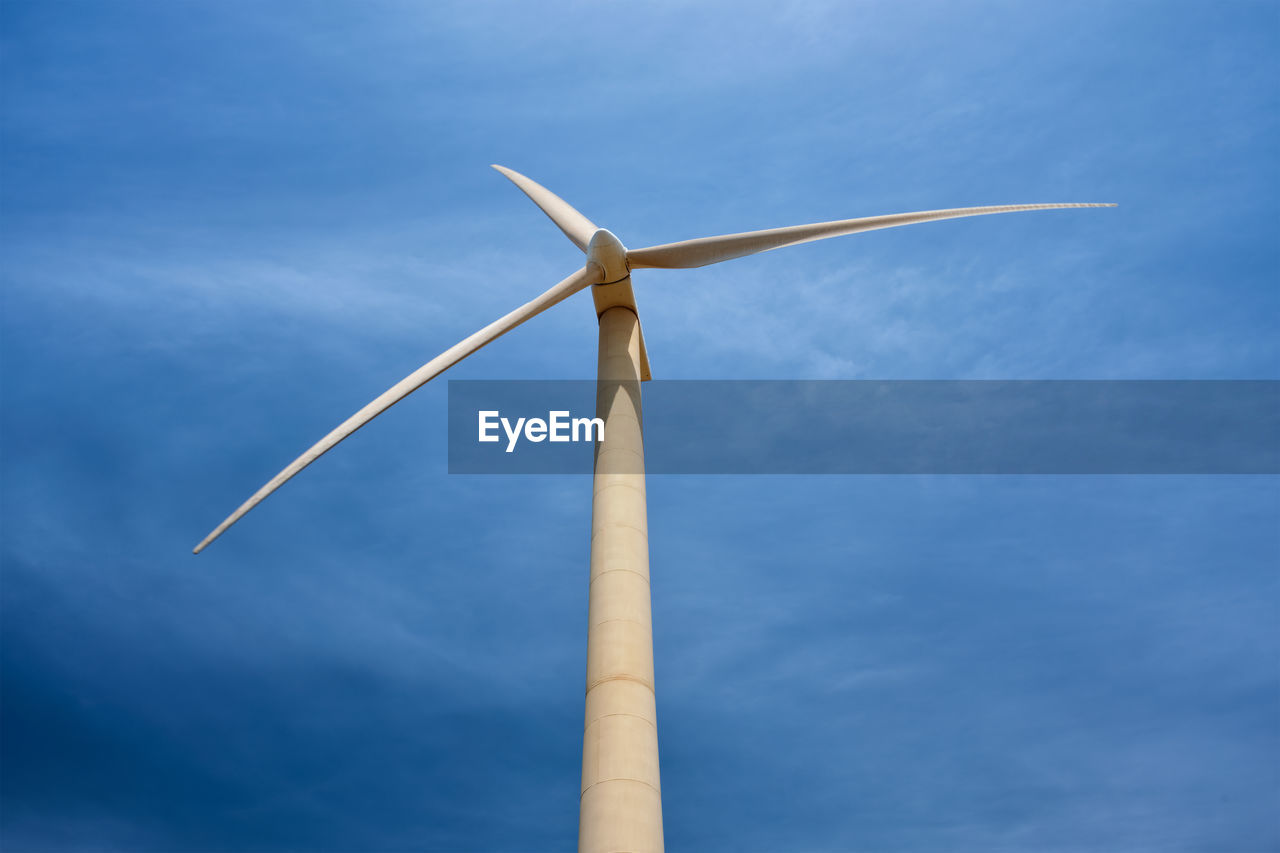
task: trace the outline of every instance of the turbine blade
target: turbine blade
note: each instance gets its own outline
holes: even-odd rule
[[[818,223],[696,239],[627,251],[627,258],[631,268],[694,268],[792,245],[860,232],[937,220],[1001,213],[1053,209],[1089,207],[1115,207],[1115,204],[1077,203],[1057,204],[1027,204],[961,208],[897,214]]]
[[[194,548],[193,553],[198,553],[274,491],[318,458],[375,417],[445,370],[527,320],[601,279],[600,270],[594,265],[588,265],[563,280],[536,298],[473,334],[417,369],[350,417],[286,467],[246,501]]]
[[[561,198],[528,177],[500,165],[492,164],[492,168],[496,169],[510,180],[540,208],[560,229],[567,237],[585,253],[592,235],[598,230],[597,226]]]

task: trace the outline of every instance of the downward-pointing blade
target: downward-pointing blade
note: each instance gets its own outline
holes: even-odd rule
[[[590,220],[558,196],[531,179],[515,171],[497,164],[491,166],[509,179],[543,211],[578,248],[585,252],[592,236],[598,229]]]
[[[589,265],[569,276],[539,296],[468,337],[417,369],[350,417],[290,464],[255,493],[193,549],[193,553],[198,553],[274,491],[318,458],[375,417],[439,374],[525,321],[600,280],[599,268]]]
[[[1027,204],[961,208],[896,214],[802,225],[689,240],[627,251],[627,260],[632,268],[694,268],[792,245],[865,231],[938,220],[1001,213],[1068,208],[1097,207],[1114,207],[1114,204],[1080,203],[1058,203],[1054,204]]]

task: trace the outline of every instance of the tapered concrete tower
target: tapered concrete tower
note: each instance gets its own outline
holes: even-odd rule
[[[610,232],[598,229],[587,245],[587,261],[600,269],[603,283],[591,287],[599,323],[597,417],[604,419],[604,440],[596,446],[592,507],[585,709],[579,833],[579,853],[660,853],[663,844],[653,653],[641,386],[649,370],[624,247]]]
[[[640,382],[640,329],[637,316],[628,307],[611,307],[600,316],[597,415],[605,420],[604,442],[598,446],[593,480],[587,666],[579,842],[579,853],[629,852],[658,853],[663,846],[654,673]]]

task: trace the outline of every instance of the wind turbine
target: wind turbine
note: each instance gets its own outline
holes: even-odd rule
[[[654,684],[640,382],[652,378],[630,277],[631,270],[646,268],[694,268],[801,243],[889,227],[988,214],[1067,208],[1116,206],[1111,204],[1026,204],[934,210],[826,222],[710,237],[629,250],[610,231],[600,228],[551,191],[513,170],[493,165],[535,203],[585,255],[585,265],[542,294],[457,343],[398,382],[330,432],[258,490],[193,549],[197,554],[270,494],[348,436],[419,387],[500,336],[583,289],[591,288],[599,324],[597,415],[605,420],[604,439],[597,447],[593,482],[587,668],[579,838],[579,853],[662,851],[663,842]]]

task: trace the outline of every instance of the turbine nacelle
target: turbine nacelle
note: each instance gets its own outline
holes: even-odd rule
[[[639,312],[630,275],[630,267],[625,246],[608,229],[596,229],[586,245],[586,268],[600,271],[600,281],[591,288],[597,319],[612,308],[622,307],[639,316]],[[640,381],[651,381],[652,373],[642,327],[639,332]]]

